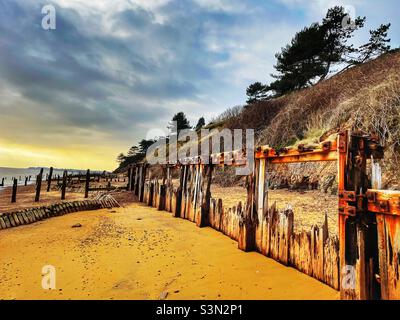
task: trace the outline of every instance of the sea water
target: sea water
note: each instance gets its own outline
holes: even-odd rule
[[[36,182],[36,177],[40,172],[40,168],[12,168],[0,167],[0,184],[3,178],[5,178],[4,182],[4,187],[1,187],[0,186],[0,190],[5,187],[10,186],[12,186],[13,182],[12,179],[15,178],[18,180],[18,185],[25,185],[25,177],[32,176],[28,184],[32,184]],[[62,177],[64,170],[60,169],[53,169],[53,177],[59,175]],[[49,172],[49,168],[44,168],[43,173],[43,178],[44,180]],[[75,170],[71,171],[68,171],[68,173],[80,173],[84,174],[84,171]]]

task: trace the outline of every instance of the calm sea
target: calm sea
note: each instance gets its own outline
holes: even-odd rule
[[[12,179],[14,178],[18,179],[18,185],[24,185],[26,176],[31,176],[30,184],[35,183],[36,175],[40,173],[40,169],[33,168],[35,169],[26,168],[28,169],[20,168],[10,168],[0,167],[0,185],[3,177],[4,179],[5,177],[4,184],[5,187],[12,185]],[[56,176],[58,175],[63,176],[63,170],[53,169],[53,175]],[[49,172],[49,168],[44,168],[43,175],[43,180]],[[80,172],[84,173],[84,171],[74,171],[72,172]],[[2,188],[0,186],[0,191]]]

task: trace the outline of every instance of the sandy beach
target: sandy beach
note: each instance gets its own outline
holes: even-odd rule
[[[210,228],[199,229],[191,222],[171,217],[171,215],[139,204],[132,204],[123,208],[73,213],[28,225],[0,231],[0,299],[209,299],[339,299],[338,292],[314,279],[254,252],[246,253],[239,250],[236,242]],[[41,285],[42,279],[42,269],[43,265],[53,265],[56,271],[56,290],[44,290]],[[83,225],[78,228],[71,228],[76,223]]]

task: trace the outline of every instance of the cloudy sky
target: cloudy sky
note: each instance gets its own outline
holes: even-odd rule
[[[274,54],[291,39],[294,33],[303,27],[321,19],[328,8],[336,4],[346,5],[358,15],[367,16],[366,29],[371,29],[384,22],[392,22],[390,35],[393,46],[399,46],[400,23],[396,14],[398,10],[398,0],[370,1],[288,0],[46,0],[0,0],[0,166],[18,167],[35,166],[47,166],[101,169],[114,169],[116,155],[126,150],[153,129],[165,129],[168,121],[176,111],[185,111],[193,125],[201,115],[208,120],[225,109],[245,102],[245,88],[254,81],[268,82],[273,71]],[[43,30],[41,23],[43,17],[42,6],[52,4],[56,9],[56,30]],[[367,40],[368,34],[365,29],[357,39],[360,43]]]

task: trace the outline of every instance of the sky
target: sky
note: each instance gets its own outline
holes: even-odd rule
[[[392,48],[400,45],[400,22],[397,16],[398,4],[397,0],[369,1],[362,0],[344,1],[318,0],[98,0],[0,0],[0,167],[52,166],[62,168],[110,170],[116,167],[116,156],[143,138],[153,138],[155,133],[166,130],[168,122],[176,112],[184,111],[193,126],[202,115],[208,121],[230,107],[245,104],[245,88],[254,81],[269,82],[275,60],[274,55],[303,27],[321,20],[330,6],[343,5],[357,15],[368,17],[365,30],[358,32],[354,43],[360,44],[368,40],[368,30],[388,22],[393,23],[389,36],[392,40]],[[47,31],[42,28],[42,7],[49,4],[56,8],[56,29]]]

